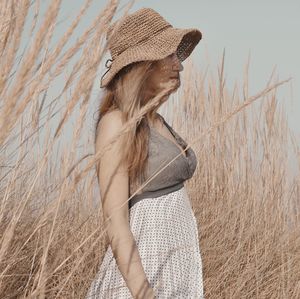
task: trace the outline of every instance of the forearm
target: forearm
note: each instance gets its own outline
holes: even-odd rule
[[[110,237],[111,242],[110,242],[113,254],[116,260],[119,269],[132,295],[135,299],[140,298],[145,298],[152,293],[151,287],[145,273],[134,237],[128,225],[124,225],[120,230],[119,226],[118,229],[114,234],[110,233],[109,237]]]

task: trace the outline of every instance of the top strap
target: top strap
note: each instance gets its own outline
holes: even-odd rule
[[[180,144],[184,146],[184,149],[187,145],[187,144],[183,138],[168,124],[162,116],[161,116],[164,123],[169,129],[173,135]]]

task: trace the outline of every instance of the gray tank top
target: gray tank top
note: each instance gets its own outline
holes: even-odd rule
[[[188,150],[183,153],[172,162],[154,178],[142,189],[142,193],[134,195],[129,201],[129,209],[137,202],[145,198],[158,197],[180,189],[184,186],[183,182],[192,177],[197,165],[197,158],[191,146]],[[146,170],[146,181],[172,160],[176,156],[181,153],[179,148],[170,140],[158,132],[154,127],[150,126],[149,147],[148,166]],[[179,145],[184,149],[188,145],[185,141],[165,120],[161,115],[161,117],[164,123],[172,134]],[[137,190],[130,185],[130,196]]]

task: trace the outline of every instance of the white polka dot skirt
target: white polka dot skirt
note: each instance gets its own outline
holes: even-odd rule
[[[197,224],[185,187],[174,192],[155,198],[144,198],[133,205],[130,210],[130,226],[136,242],[144,270],[149,281],[156,293],[156,298],[163,299],[185,298],[204,299],[203,289],[202,266],[199,244]],[[129,290],[117,265],[110,246],[109,246],[105,254],[96,277],[92,283],[85,299],[120,298],[129,299],[133,298]]]

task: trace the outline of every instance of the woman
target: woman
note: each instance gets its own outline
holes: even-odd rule
[[[113,24],[108,31],[107,39],[112,57],[112,63],[102,79],[102,87],[106,87],[99,114],[96,131],[96,151],[100,151],[105,147],[119,134],[119,138],[103,153],[97,168],[104,219],[107,224],[107,233],[109,245],[96,277],[92,283],[86,298],[203,298],[202,265],[199,246],[197,223],[183,182],[193,176],[197,163],[195,153],[191,148],[185,149],[187,144],[157,111],[157,110],[180,85],[179,72],[183,70],[181,62],[189,56],[202,37],[201,32],[196,29],[176,29],[151,8],[143,8]],[[131,130],[121,132],[124,122],[138,118]],[[149,109],[138,119],[139,113],[148,105]],[[163,93],[167,84],[171,86],[168,93]],[[160,94],[164,95],[157,100],[152,100]]]

